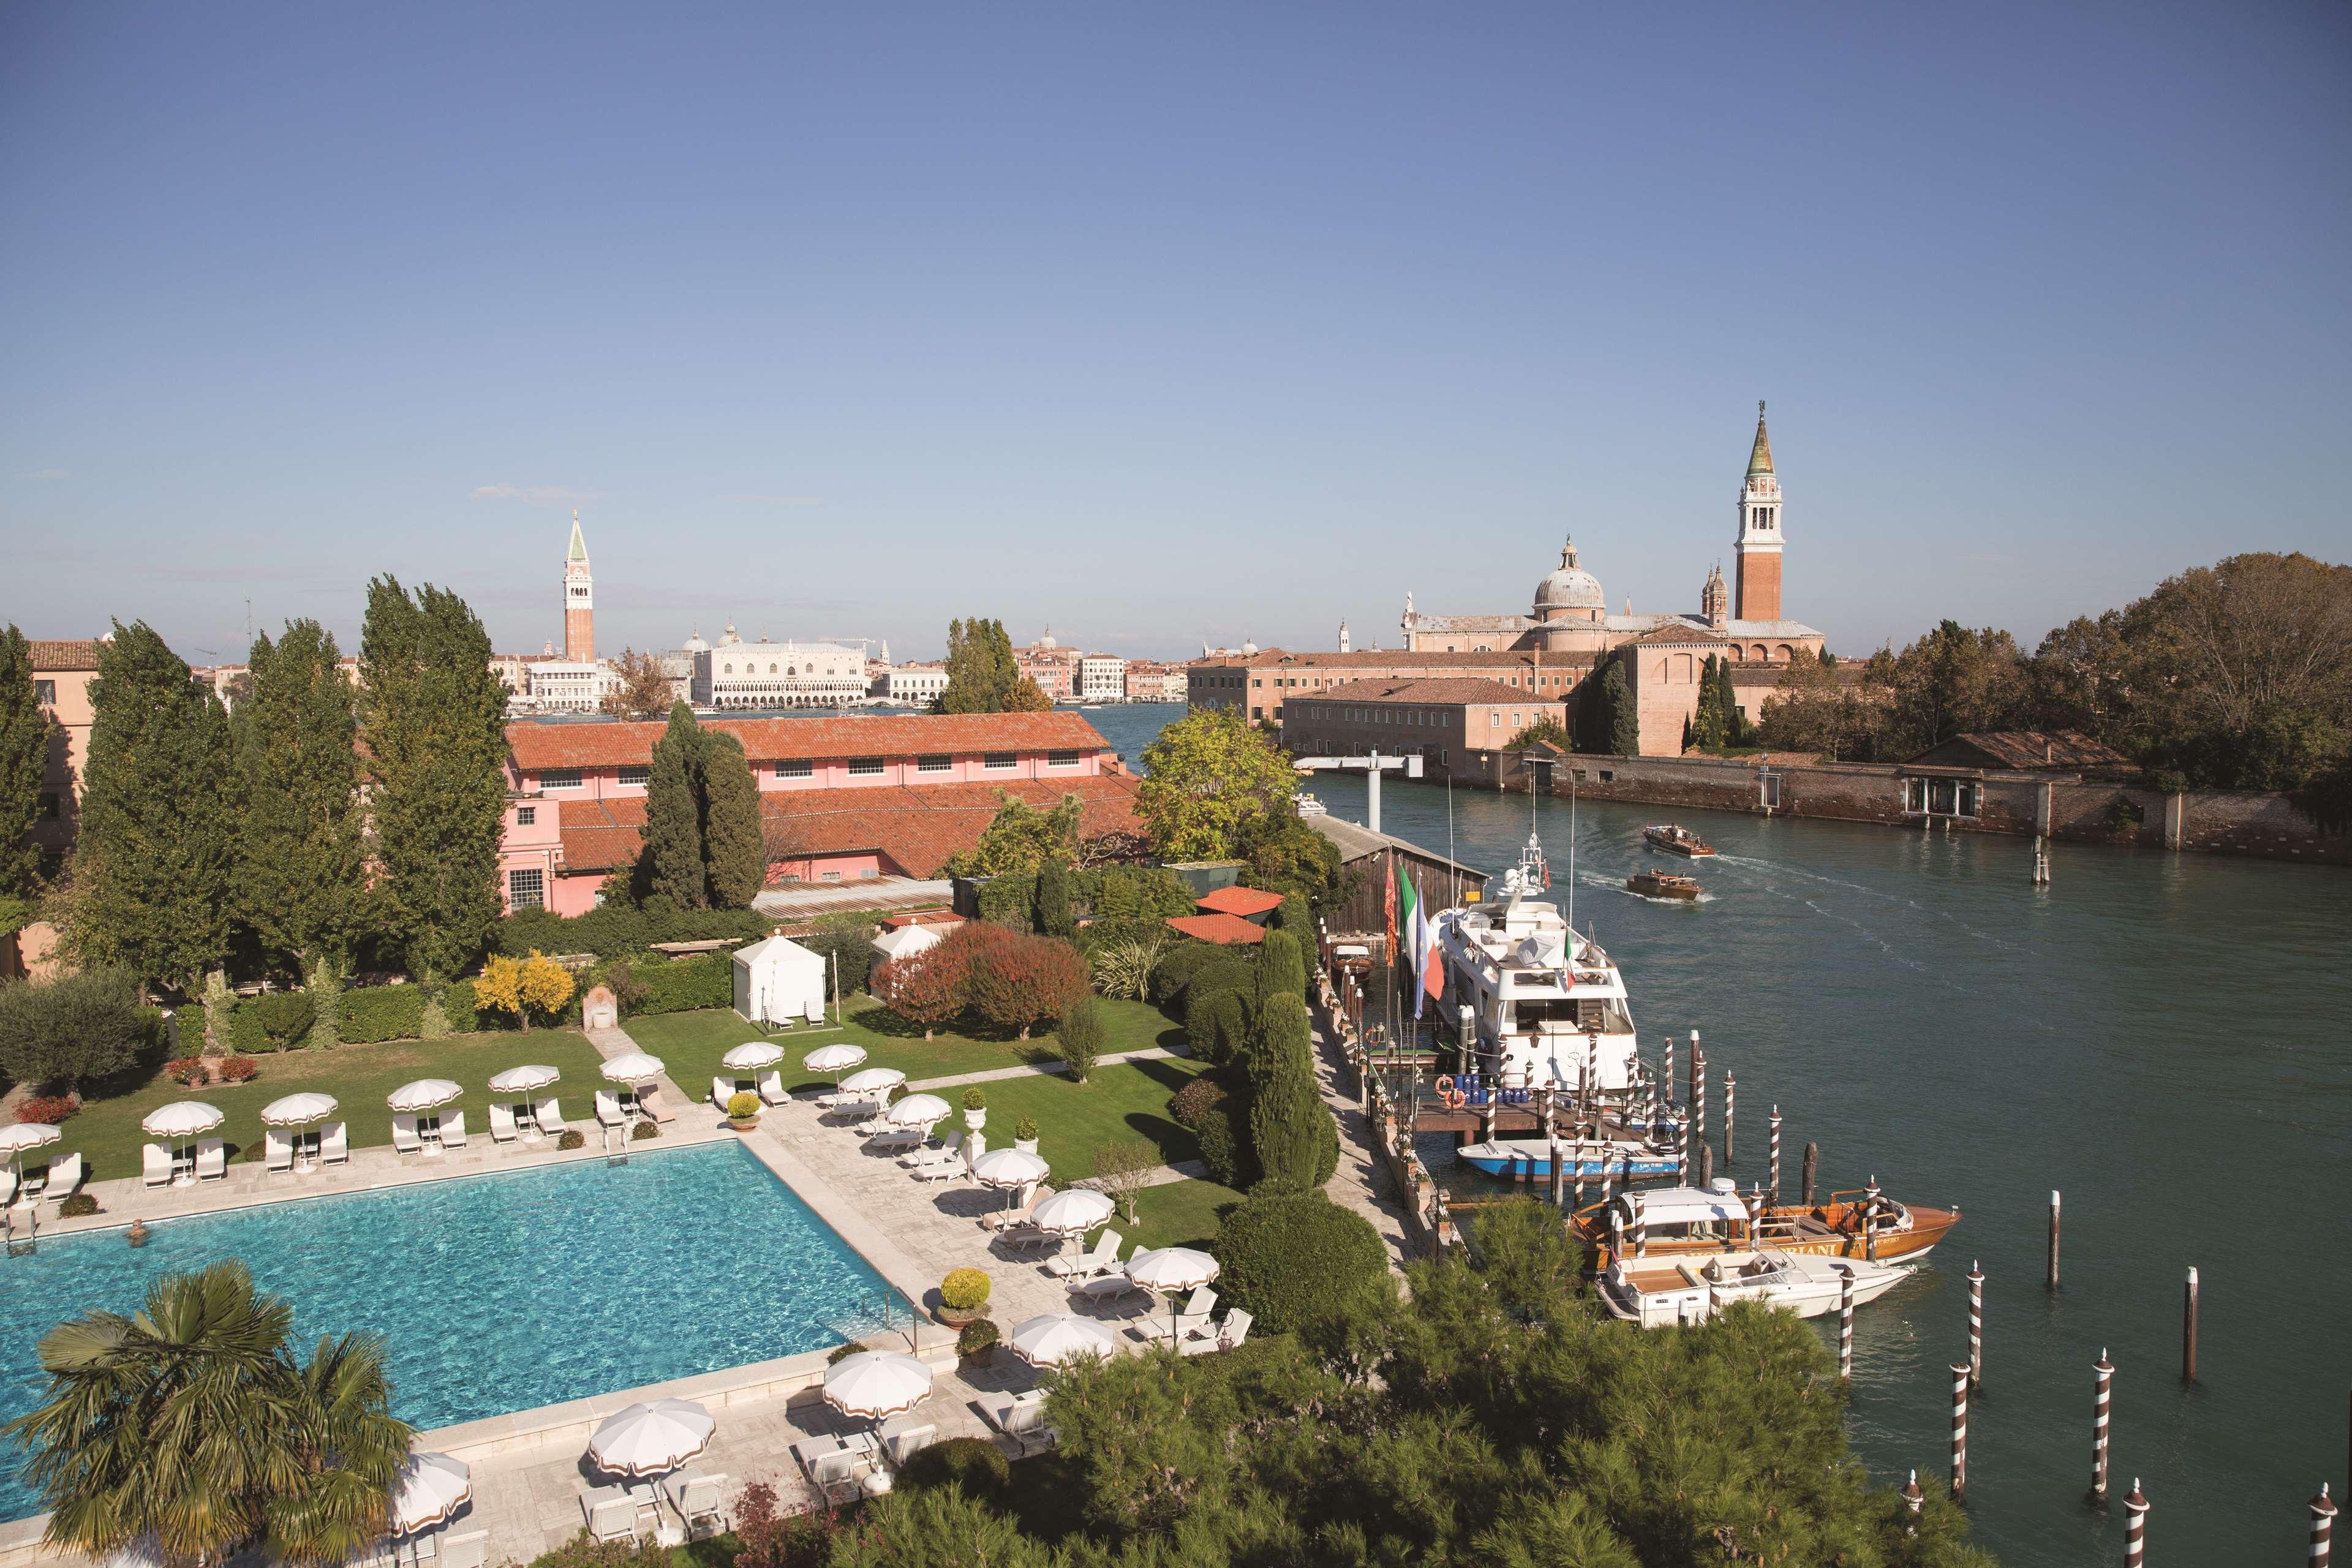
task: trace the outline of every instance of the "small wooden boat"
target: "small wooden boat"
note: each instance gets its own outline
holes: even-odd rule
[[[1717,853],[1714,848],[1690,831],[1677,825],[1652,825],[1643,829],[1643,838],[1655,847],[1689,858],[1712,857]]]
[[[1876,1299],[1916,1272],[1916,1265],[1835,1259],[1768,1247],[1719,1254],[1710,1258],[1615,1258],[1598,1279],[1598,1293],[1610,1314],[1644,1328],[1700,1322],[1741,1300],[1790,1310],[1805,1319],[1839,1310],[1846,1273],[1853,1276],[1853,1300],[1859,1305]]]
[[[1756,1204],[1751,1226],[1750,1204],[1728,1179],[1718,1179],[1714,1189],[1668,1188],[1617,1195],[1608,1205],[1591,1205],[1573,1215],[1574,1228],[1592,1256],[1617,1249],[1637,1258],[1678,1257],[1763,1249],[1882,1262],[1916,1262],[1925,1258],[1961,1217],[1960,1211],[1900,1204],[1874,1189],[1832,1193],[1828,1202],[1810,1206]]]
[[[1678,1152],[1625,1140],[1565,1140],[1561,1141],[1563,1176],[1598,1181],[1605,1173],[1614,1180],[1674,1174],[1679,1168]],[[1456,1161],[1492,1175],[1522,1182],[1548,1182],[1551,1176],[1550,1141],[1542,1138],[1494,1139],[1461,1146],[1456,1152]]]
[[[1628,889],[1643,897],[1689,901],[1697,900],[1703,890],[1700,883],[1693,878],[1654,870],[1641,871],[1626,880]]]

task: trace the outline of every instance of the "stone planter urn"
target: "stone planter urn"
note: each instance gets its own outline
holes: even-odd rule
[[[755,1130],[760,1122],[758,1113],[746,1117],[735,1117],[730,1115],[728,1119],[728,1125],[736,1132],[749,1132]]]
[[[944,1326],[960,1329],[985,1315],[986,1306],[969,1309],[951,1309],[943,1304],[934,1309],[933,1314],[938,1321]]]
[[[1013,1146],[1019,1152],[1034,1154],[1037,1152],[1039,1142],[1038,1138],[1016,1139]]]
[[[968,1131],[978,1131],[985,1128],[987,1113],[984,1108],[981,1109],[967,1109],[962,1113],[964,1125]]]

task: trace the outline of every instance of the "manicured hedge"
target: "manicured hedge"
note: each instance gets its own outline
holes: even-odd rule
[[[1255,1182],[1258,1174],[1249,1144],[1249,1121],[1245,1081],[1226,1070],[1201,1074],[1170,1100],[1171,1118],[1194,1134],[1210,1179],[1221,1185],[1244,1189]]]
[[[520,958],[535,950],[547,954],[591,952],[605,959],[646,952],[654,943],[722,939],[755,940],[766,936],[774,922],[755,910],[677,910],[612,903],[577,917],[562,917],[544,909],[520,910],[502,919],[493,935],[493,945],[500,954]]]
[[[443,1008],[452,1033],[476,1033],[481,1026],[476,1006],[472,981],[456,981],[445,987],[442,996]]]
[[[828,958],[832,966],[828,972],[828,986],[836,969],[841,994],[845,997],[866,988],[877,956],[871,945],[875,929],[869,926],[858,925],[821,931],[793,939],[798,944]]]
[[[425,995],[422,987],[411,984],[349,989],[342,994],[337,1016],[339,1036],[345,1044],[370,1043],[418,1037],[422,1032]]]
[[[1359,1215],[1333,1205],[1319,1192],[1255,1195],[1225,1211],[1213,1248],[1222,1266],[1216,1287],[1228,1302],[1251,1311],[1255,1329],[1276,1332],[1297,1331],[1319,1317],[1357,1307],[1365,1293],[1389,1288],[1387,1254],[1377,1230]]]
[[[977,906],[980,918],[1027,933],[1033,931],[1036,879],[1034,874],[1011,873],[994,876],[978,889]]]
[[[733,1005],[732,958],[724,952],[672,960],[653,959],[630,964],[630,974],[643,989],[643,996],[628,1008],[633,1015],[646,1015],[727,1007]]]
[[[251,1055],[268,1051],[271,1048],[268,1042],[257,1005],[259,998],[247,998],[239,1001],[229,1009],[229,1044],[232,1050],[242,1055]]]
[[[1096,920],[1138,918],[1161,919],[1194,914],[1196,899],[1180,877],[1163,868],[1114,867],[1080,874],[1077,889]]]

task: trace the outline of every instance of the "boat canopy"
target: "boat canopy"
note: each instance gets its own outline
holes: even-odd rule
[[[1630,1198],[1638,1194],[1644,1223],[1650,1226],[1719,1223],[1745,1224],[1749,1217],[1746,1207],[1736,1194],[1712,1192],[1692,1187],[1675,1187],[1650,1190],[1619,1198],[1618,1204],[1631,1216]]]

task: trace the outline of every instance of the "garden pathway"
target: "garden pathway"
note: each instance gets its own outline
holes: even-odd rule
[[[910,1091],[928,1090],[1044,1074],[1066,1075],[1069,1069],[1066,1062],[1055,1060],[911,1081],[904,1087]],[[1189,1055],[1163,1047],[1149,1047],[1097,1058],[1097,1068],[1114,1066],[1129,1062]]]
[[[1403,1206],[1397,1201],[1376,1151],[1377,1131],[1348,1087],[1349,1075],[1343,1047],[1319,1010],[1309,1007],[1315,1044],[1314,1061],[1318,1087],[1339,1124],[1340,1153],[1337,1171],[1324,1190],[1331,1200],[1364,1216],[1378,1231],[1389,1252],[1391,1273],[1402,1282],[1402,1262],[1417,1255],[1408,1238]]]

